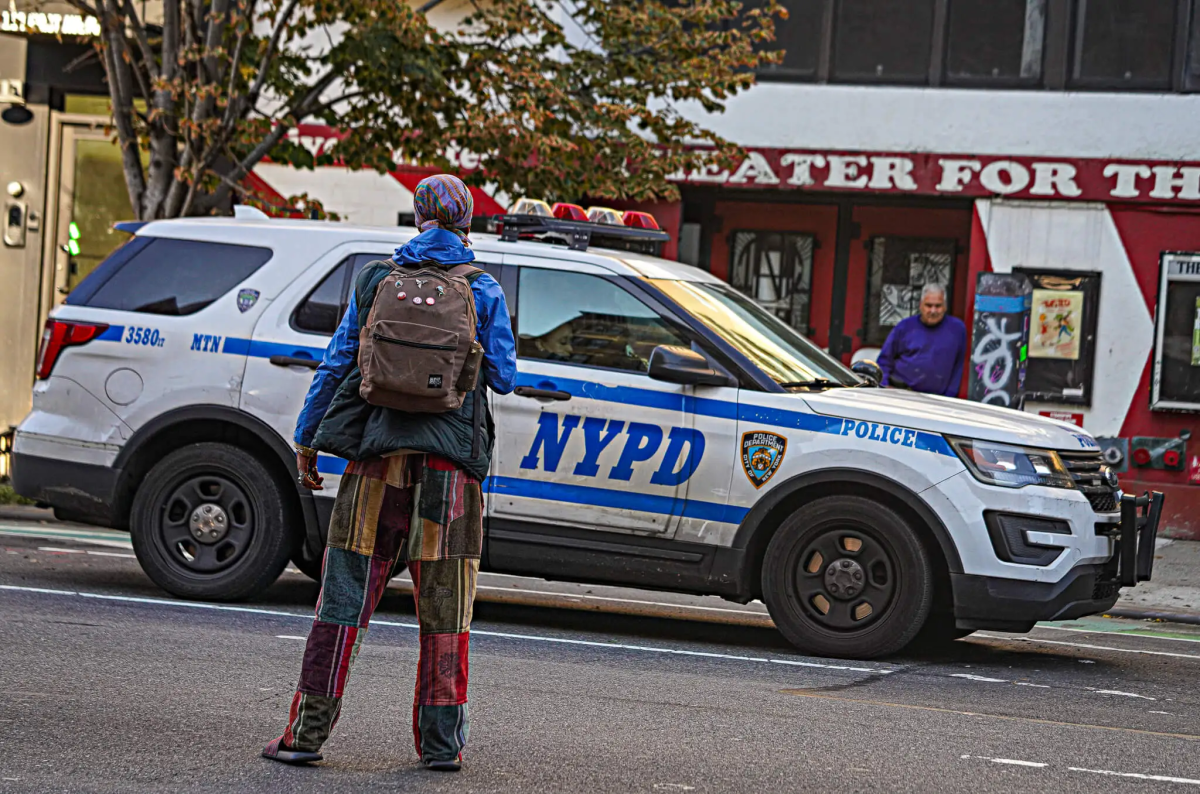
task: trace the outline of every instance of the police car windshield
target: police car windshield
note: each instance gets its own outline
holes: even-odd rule
[[[662,279],[652,279],[651,283],[696,317],[780,384],[811,384],[819,387],[860,385],[860,379],[838,361],[746,296],[727,285]]]

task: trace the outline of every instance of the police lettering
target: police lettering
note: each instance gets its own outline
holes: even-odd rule
[[[538,418],[538,427],[529,450],[520,463],[521,469],[534,470],[540,468],[547,472],[557,472],[571,436],[575,430],[581,428],[583,435],[583,456],[572,469],[574,476],[597,477],[601,472],[599,457],[620,435],[625,437],[616,462],[606,473],[606,479],[629,482],[637,466],[653,459],[663,445],[664,429],[654,424],[569,415],[562,416],[544,411]],[[672,487],[682,484],[694,474],[704,453],[705,441],[703,434],[693,428],[673,427],[666,434],[666,449],[650,479],[651,484]]]
[[[908,447],[915,447],[918,436],[917,431],[883,424],[844,419],[839,435],[846,436],[853,435],[858,438]]]

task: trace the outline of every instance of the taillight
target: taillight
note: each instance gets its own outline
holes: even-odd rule
[[[37,362],[36,376],[38,380],[48,378],[61,352],[67,347],[83,345],[101,335],[109,326],[105,324],[80,323],[48,319],[45,325]]]

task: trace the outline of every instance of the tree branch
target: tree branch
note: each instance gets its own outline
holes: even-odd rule
[[[112,101],[114,125],[117,130],[126,182],[132,208],[137,219],[143,220],[143,201],[145,190],[145,180],[139,153],[138,139],[131,115],[132,93],[127,66],[119,54],[124,37],[123,30],[119,23],[119,18],[109,13],[107,6],[98,18],[101,22],[103,36],[107,43],[103,48],[108,68],[110,96]]]
[[[263,56],[258,66],[259,72],[246,97],[245,104],[249,107],[255,107],[260,94],[270,71],[270,67],[284,29],[300,0],[287,0],[287,4],[281,11]]]
[[[142,54],[142,60],[145,65],[146,71],[152,81],[159,77],[159,70],[155,62],[154,54],[150,44],[144,27],[131,0],[124,0],[123,4],[127,28],[132,28]],[[171,5],[171,0],[165,0],[165,5]],[[148,93],[145,99],[150,100]]]

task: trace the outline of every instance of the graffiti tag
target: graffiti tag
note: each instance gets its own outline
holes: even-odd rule
[[[1013,343],[1020,340],[1022,334],[1021,329],[1011,333],[1007,331],[1008,318],[983,317],[986,324],[987,333],[980,337],[972,354],[972,360],[979,383],[986,392],[980,402],[1009,406],[1011,401],[1011,395],[1005,390],[1016,370],[1016,351]]]

